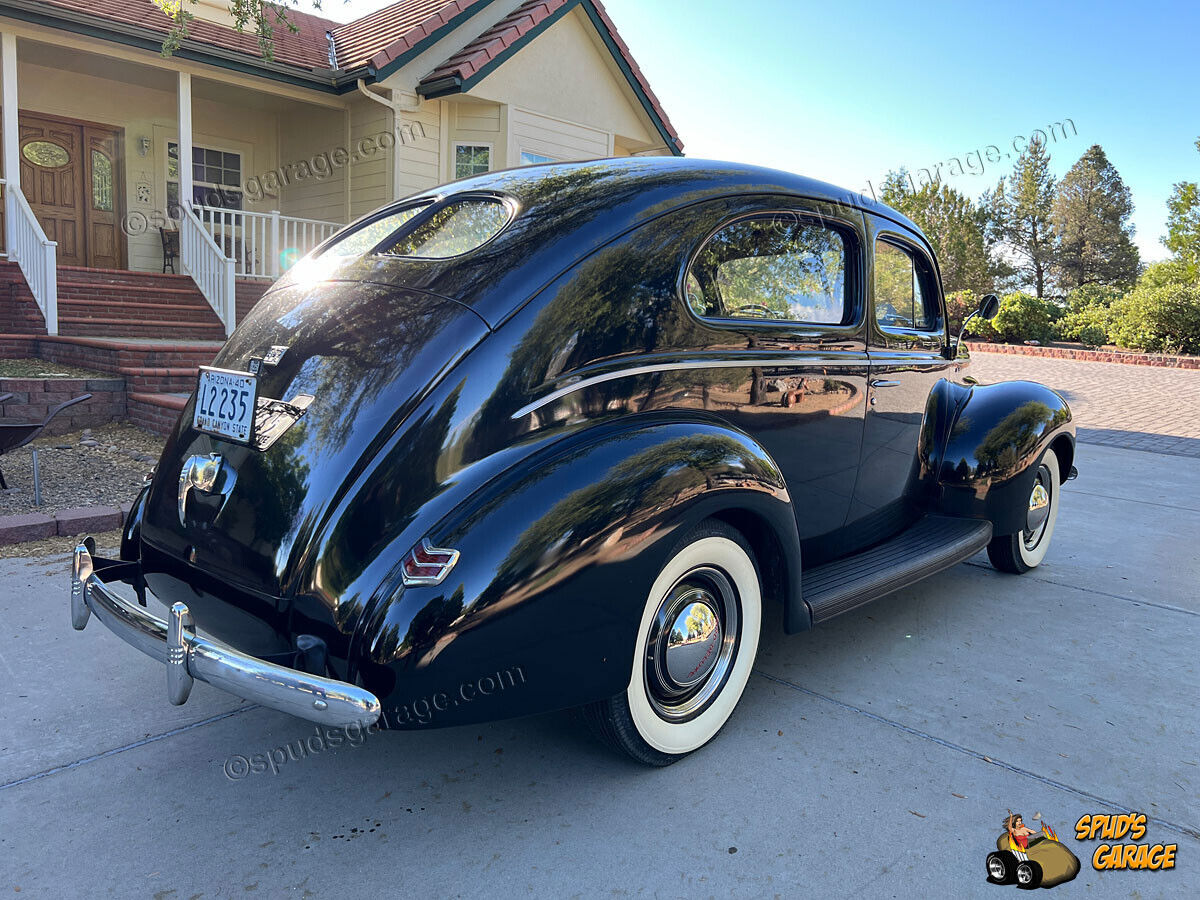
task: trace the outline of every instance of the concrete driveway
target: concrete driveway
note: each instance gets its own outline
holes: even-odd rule
[[[729,726],[713,745],[665,771],[639,768],[597,746],[566,714],[426,733],[376,735],[336,749],[317,747],[267,773],[246,775],[239,760],[315,736],[312,726],[245,704],[198,683],[186,707],[166,704],[163,670],[94,623],[81,635],[69,628],[66,559],[0,562],[0,673],[4,681],[0,742],[0,892],[29,896],[446,896],[1010,896],[1014,888],[987,886],[983,864],[1008,809],[1051,823],[1085,866],[1064,896],[1085,886],[1098,896],[1196,896],[1200,891],[1200,618],[1200,459],[1080,444],[1079,477],[1065,492],[1054,545],[1044,567],[1022,578],[994,573],[982,557],[802,636],[765,635],[756,674]],[[1127,811],[1148,814],[1148,843],[1178,843],[1176,871],[1094,872],[1089,860],[1098,843],[1073,840],[1073,825],[1081,815]]]

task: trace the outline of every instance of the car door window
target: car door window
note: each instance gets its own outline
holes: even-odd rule
[[[789,214],[775,214],[741,219],[723,227],[711,236],[694,259],[684,282],[687,303],[697,315],[726,319],[750,319],[819,324],[844,324],[853,313],[846,301],[847,245],[841,233],[836,229]]]
[[[937,301],[929,287],[931,283],[927,263],[907,249],[889,241],[881,239],[876,241],[874,295],[876,322],[883,329],[934,331],[940,328],[940,317],[937,311]]]

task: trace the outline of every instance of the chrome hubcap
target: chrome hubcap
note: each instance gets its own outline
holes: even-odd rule
[[[1039,467],[1028,503],[1026,526],[1022,535],[1025,547],[1029,550],[1035,549],[1043,536],[1051,508],[1052,499],[1051,490],[1053,486],[1051,482],[1052,475],[1045,465]]]
[[[1027,865],[1020,865],[1017,870],[1017,878],[1019,883],[1024,884],[1029,884],[1032,880],[1032,871]]]
[[[988,866],[989,872],[993,877],[998,879],[1004,877],[1004,866],[1000,859],[993,856],[988,861]]]
[[[670,721],[683,721],[700,713],[719,692],[727,677],[736,649],[739,627],[737,595],[728,577],[717,569],[702,567],[690,572],[673,587],[661,603],[652,624],[646,647],[645,669],[647,693],[653,707],[660,716]]]

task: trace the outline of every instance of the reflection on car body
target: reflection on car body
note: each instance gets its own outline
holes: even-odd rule
[[[153,481],[133,505],[118,560],[101,559],[86,545],[77,552],[74,615],[79,628],[92,612],[144,650],[167,661],[176,700],[196,676],[259,702],[326,723],[367,720],[490,671],[522,668],[522,688],[438,711],[439,726],[580,706],[601,737],[644,762],[664,765],[705,744],[731,715],[753,664],[765,603],[779,603],[789,633],[805,629],[932,574],[986,546],[998,567],[1019,573],[1041,562],[1056,523],[1059,485],[1073,472],[1074,429],[1063,398],[1036,383],[972,385],[949,333],[934,254],[917,227],[894,211],[809,179],[738,165],[674,159],[631,159],[532,167],[474,177],[387,207],[338,233],[273,286],[230,338],[213,365],[240,373],[272,348],[285,348],[274,365],[257,367],[261,396],[314,398],[278,426],[266,449],[196,429],[190,403],[168,441]],[[181,522],[177,482],[186,459],[216,459],[223,496],[193,487]],[[120,583],[172,607],[167,621],[122,599]],[[695,641],[674,638],[698,620],[710,624]]]

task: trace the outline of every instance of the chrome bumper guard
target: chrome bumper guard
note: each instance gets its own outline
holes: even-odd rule
[[[111,631],[142,652],[166,664],[167,697],[175,706],[186,702],[195,678],[249,701],[334,728],[374,724],[381,712],[380,702],[372,693],[360,687],[267,662],[196,634],[192,618],[185,603],[174,603],[166,622],[114,593],[95,575],[92,554],[83,543],[75,548],[71,584],[71,615],[73,628],[83,631],[92,613]]]

